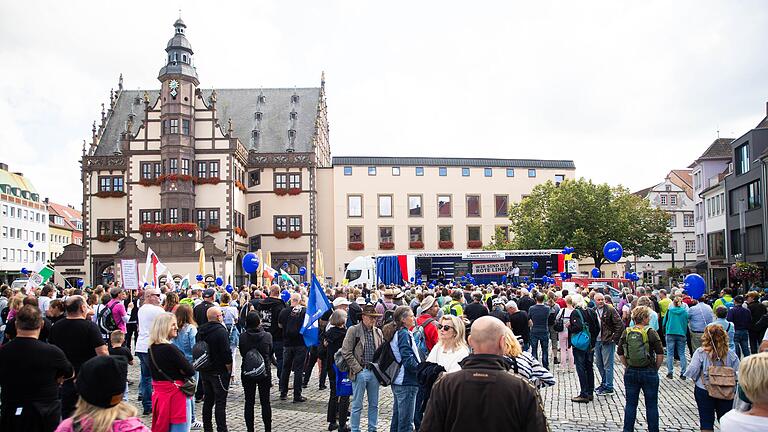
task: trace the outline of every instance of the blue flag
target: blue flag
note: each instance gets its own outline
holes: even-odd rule
[[[300,331],[304,338],[305,344],[307,347],[314,346],[319,344],[319,335],[318,320],[325,312],[331,309],[331,304],[314,274],[312,274],[312,283],[310,288],[306,312],[303,325]]]

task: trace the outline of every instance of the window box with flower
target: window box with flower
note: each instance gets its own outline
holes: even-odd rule
[[[246,192],[247,190],[247,189],[243,183],[238,180],[235,180],[234,185],[235,183],[235,187],[243,192]]]
[[[209,225],[206,227],[206,231],[209,233],[217,233],[221,231],[221,229],[219,225]]]
[[[438,243],[438,247],[441,249],[451,249],[455,246],[454,245],[452,241],[447,241],[443,240],[445,241],[439,241]]]
[[[288,237],[288,233],[285,231],[274,231],[273,234],[275,238],[280,239],[284,239]]]
[[[248,237],[248,235],[246,231],[242,228],[238,227],[235,227],[234,229],[234,233],[242,237]]]
[[[103,242],[118,241],[125,236],[117,234],[116,234],[101,234],[96,237],[99,242]]]
[[[424,248],[424,244],[423,241],[413,241],[409,242],[409,248],[412,249],[422,249]]]
[[[287,189],[287,194],[290,195],[298,195],[301,193],[301,189],[299,188],[291,188]]]
[[[293,239],[297,239],[301,237],[302,236],[302,232],[300,231],[290,231],[287,236]]]
[[[194,179],[194,183],[198,185],[207,184],[211,184],[215,185],[219,183],[221,181],[219,177],[195,177]]]
[[[274,191],[275,194],[279,196],[283,196],[287,194],[288,194],[288,189],[284,188],[275,188]]]
[[[113,197],[118,198],[126,196],[126,193],[122,191],[100,191],[95,194],[95,195],[100,198],[109,198]]]
[[[394,249],[394,242],[380,242],[379,244],[379,248],[383,250],[390,250]]]
[[[364,243],[362,242],[349,242],[348,245],[348,249],[351,250],[363,250],[364,248]]]
[[[480,240],[469,240],[467,243],[467,247],[470,249],[477,249],[482,248],[482,241]]]

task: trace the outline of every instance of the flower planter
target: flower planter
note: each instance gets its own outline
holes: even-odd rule
[[[482,248],[482,241],[478,240],[471,240],[467,242],[467,247],[470,249],[477,249]]]
[[[215,185],[219,183],[221,181],[219,177],[194,177],[193,182],[198,185],[207,184],[211,184]]]
[[[234,233],[240,236],[244,237],[248,237],[248,236],[247,232],[243,229],[239,227],[235,227],[234,229]]]
[[[421,241],[413,241],[409,242],[409,248],[412,249],[423,249],[424,247],[424,243]]]
[[[379,248],[383,250],[390,250],[394,249],[394,245],[395,246],[393,242],[382,242],[380,243],[379,244]]]
[[[283,196],[287,194],[288,192],[288,190],[284,188],[275,188],[274,191],[275,194],[279,196]]]
[[[97,197],[102,198],[108,198],[113,197],[118,198],[126,196],[126,192],[114,191],[100,191],[95,194]]]
[[[161,185],[161,181],[159,177],[157,178],[151,178],[147,179],[143,178],[139,180],[139,184],[146,187],[155,186]]]
[[[439,241],[438,243],[438,247],[441,249],[453,249],[454,245],[452,241]]]
[[[109,234],[107,235],[98,235],[97,238],[98,241],[103,242],[117,241],[121,239],[123,236],[121,235]]]
[[[206,232],[211,233],[217,233],[221,231],[220,226],[216,225],[210,225],[206,227]]]
[[[351,250],[363,250],[364,248],[364,243],[362,242],[352,242],[348,243],[348,249]]]
[[[148,232],[155,233],[159,233],[163,232],[170,233],[176,232],[180,233],[191,232],[195,232],[199,226],[193,223],[176,223],[174,224],[141,224],[138,230],[142,233],[146,233]]]
[[[274,237],[278,239],[284,239],[288,237],[288,233],[284,231],[277,231],[273,232]]]
[[[299,188],[289,188],[287,191],[288,195],[298,195],[301,193],[301,189]]]
[[[234,183],[237,188],[243,192],[247,192],[247,188],[243,185],[243,183],[236,179]]]
[[[297,239],[301,237],[302,236],[302,232],[300,231],[290,231],[287,236],[293,239]]]

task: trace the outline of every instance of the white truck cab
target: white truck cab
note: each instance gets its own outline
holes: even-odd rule
[[[353,287],[356,285],[361,286],[365,283],[369,288],[376,286],[376,261],[373,256],[358,256],[349,263],[345,271],[344,278],[348,286]]]

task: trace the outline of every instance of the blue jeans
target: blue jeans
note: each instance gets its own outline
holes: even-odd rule
[[[531,352],[534,358],[539,359],[538,352],[538,347],[541,346],[541,362],[545,369],[549,369],[548,355],[549,337],[549,332],[547,328],[543,330],[533,330],[530,332],[531,346]]]
[[[194,401],[192,397],[187,397],[186,406],[187,420],[185,423],[171,424],[168,432],[188,432],[190,429],[192,421],[192,414],[194,407]]]
[[[282,374],[283,356],[284,340],[278,341],[273,341],[273,351],[275,355],[277,366],[276,364],[278,382]]]
[[[574,362],[580,386],[580,391],[579,396],[586,397],[592,396],[594,391],[594,351],[592,350],[584,351],[574,348],[573,349]]]
[[[750,354],[749,341],[749,334],[748,330],[735,330],[734,334],[735,352],[740,358],[748,356]]]
[[[363,406],[364,395],[367,391],[368,397],[368,432],[376,432],[378,419],[379,384],[375,376],[372,371],[365,369],[358,373],[352,382],[353,386],[353,393],[351,403],[350,427],[352,432],[360,432],[360,422]]]
[[[138,352],[134,354],[139,358],[140,364],[140,372],[139,393],[142,397],[142,406],[144,411],[147,412],[151,411],[152,407],[151,396],[152,398],[152,386],[151,379],[150,360],[147,353]]]
[[[600,373],[602,380],[600,387],[604,390],[613,390],[614,368],[614,358],[616,343],[596,341],[595,350],[595,362]]]
[[[718,399],[710,397],[707,390],[702,389],[698,386],[694,386],[694,395],[700,419],[700,430],[714,430],[715,417],[717,417],[718,422],[724,414],[732,409],[733,401],[729,400]]]
[[[681,374],[686,370],[687,360],[685,355],[686,341],[686,336],[680,335],[674,335],[666,334],[667,352],[667,369],[669,374],[674,374],[674,355],[676,352],[680,360],[681,370]]]
[[[625,372],[624,379],[626,398],[623,432],[630,432],[634,431],[635,421],[637,413],[640,391],[643,391],[646,409],[646,416],[649,432],[659,432],[658,404],[658,396],[659,380],[658,371],[654,368],[636,368],[628,367]]]
[[[412,432],[414,428],[413,420],[414,416],[416,397],[418,390],[418,386],[400,385],[391,384],[392,390],[394,397],[392,419],[390,428],[390,432]]]

